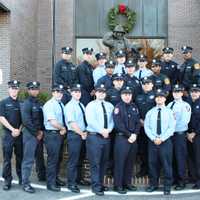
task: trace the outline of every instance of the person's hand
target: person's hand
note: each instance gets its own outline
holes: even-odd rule
[[[19,136],[21,131],[19,130],[21,129],[15,129],[15,127],[12,131],[12,133],[11,133],[13,137],[15,137]]]
[[[137,139],[137,135],[135,134],[131,134],[131,135],[128,139],[129,144],[130,143],[134,143],[136,140]]]
[[[61,130],[60,128],[60,135],[62,135],[62,136],[66,134],[66,132],[67,132],[65,127],[64,126]]]
[[[81,138],[84,140],[86,140],[87,136],[87,132],[83,132],[81,135]]]
[[[140,119],[140,123],[143,128],[144,125],[144,120],[142,119]]]
[[[191,132],[193,133],[189,133],[187,134],[187,138],[192,144],[193,142],[193,140],[196,134],[197,133]]]
[[[108,129],[103,129],[101,133],[102,134],[104,138],[108,138],[109,137],[109,133]]]
[[[156,138],[154,141],[155,146],[156,145],[160,145],[162,142],[163,141],[159,138]]]
[[[43,132],[42,131],[38,131],[36,138],[40,141],[43,137]]]

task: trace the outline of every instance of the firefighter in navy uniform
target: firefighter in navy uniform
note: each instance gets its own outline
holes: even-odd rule
[[[144,121],[146,114],[151,108],[155,106],[155,93],[153,89],[153,84],[152,80],[148,77],[144,77],[142,80],[142,86],[143,92],[137,96],[135,102],[139,110],[140,116],[140,122],[141,124],[140,133],[138,137],[138,153],[140,156],[141,163],[140,166],[140,170],[136,175],[138,178],[141,177],[148,175],[148,150],[147,152],[148,146],[148,139],[145,133],[144,128]]]
[[[39,142],[43,137],[43,132],[44,128],[43,123],[43,116],[42,109],[41,105],[38,100],[37,97],[39,93],[40,86],[40,82],[35,81],[27,83],[27,85],[29,96],[24,102],[22,106],[21,113],[22,117],[23,129],[22,127],[23,137],[23,152],[22,173],[22,178],[23,190],[26,192],[30,193],[34,193],[35,189],[30,185],[30,180],[31,172],[33,165],[35,157],[36,149]]]
[[[134,103],[132,103],[132,92],[131,88],[127,86],[121,92],[121,101],[115,107],[113,117],[114,122],[114,126],[116,130],[114,149],[114,190],[121,194],[125,194],[127,190],[130,191],[134,191],[138,189],[133,185],[131,185],[131,181],[133,176],[133,164],[134,164],[137,152],[137,144],[136,140],[139,133],[140,127],[140,120],[139,113],[138,109]]]
[[[178,80],[178,72],[179,74],[178,68],[178,64],[172,60],[174,51],[174,49],[170,47],[167,47],[162,50],[163,52],[163,59],[160,64],[161,66],[161,73],[166,75],[169,78],[172,85],[176,84]]]
[[[83,56],[83,61],[77,68],[77,74],[78,82],[82,87],[81,94],[82,92],[81,101],[85,106],[93,99],[94,93],[94,89],[93,72],[93,67],[91,63],[92,58],[93,48],[84,48],[83,50],[82,48]]]
[[[200,84],[200,66],[198,62],[192,57],[192,52],[193,48],[188,46],[184,46],[181,48],[184,60],[184,62],[180,67],[179,79],[179,83],[183,85],[185,88],[188,92],[191,85],[197,83],[195,84]]]
[[[11,160],[13,151],[13,149],[16,157],[16,169],[17,175],[19,179],[19,184],[21,184],[21,165],[23,154],[22,136],[21,131],[21,123],[20,104],[17,98],[18,96],[20,82],[16,80],[11,80],[8,83],[9,90],[8,88],[9,97],[5,99],[3,99],[0,103],[0,122],[3,126],[2,146],[3,150],[3,167],[2,176],[4,180],[3,190],[9,190],[11,187],[12,175]]]
[[[171,86],[169,78],[165,75],[161,73],[161,67],[160,60],[154,58],[152,61],[152,63],[151,70],[153,71],[153,75],[150,76],[151,80],[152,79],[154,87],[154,90],[160,89],[165,90],[165,91],[168,95],[171,89]]]
[[[64,85],[65,92],[64,92],[62,100],[62,101],[65,105],[71,98],[69,91],[68,91],[73,84],[77,83],[76,68],[76,67],[71,61],[72,54],[73,50],[71,47],[62,47],[61,52],[62,53],[61,55],[62,59],[56,63],[55,68],[53,79],[55,84],[60,84]]]
[[[123,85],[130,87],[132,91],[133,96],[132,97],[132,101],[134,101],[138,94],[139,95],[142,91],[139,79],[138,80],[136,76],[134,76],[134,74],[136,69],[136,65],[133,61],[129,59],[125,64],[126,68],[125,80],[125,84]]]

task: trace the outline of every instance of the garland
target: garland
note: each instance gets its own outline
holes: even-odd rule
[[[119,24],[117,21],[117,16],[119,15],[123,15],[127,18],[127,22],[126,23],[122,25],[125,31],[125,32],[129,33],[133,28],[136,22],[136,12],[135,12],[130,9],[124,4],[119,4],[118,6],[114,7],[109,10],[107,18],[108,18],[108,24],[109,28],[113,31],[115,27]]]

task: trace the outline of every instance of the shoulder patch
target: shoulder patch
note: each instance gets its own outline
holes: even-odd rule
[[[190,112],[191,108],[190,110],[190,106],[186,105],[186,108],[187,112]]]
[[[119,112],[119,108],[115,108],[114,110],[114,114],[116,114],[116,116]]]
[[[194,64],[194,69],[200,69],[200,64],[199,63],[195,63],[197,64]]]
[[[170,84],[170,80],[167,78],[165,78],[164,81],[165,84],[168,85]]]

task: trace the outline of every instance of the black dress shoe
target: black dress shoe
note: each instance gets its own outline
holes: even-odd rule
[[[68,186],[68,189],[75,193],[80,193],[80,189],[75,185],[71,186]]]
[[[92,191],[95,195],[99,196],[103,196],[104,194],[104,192],[102,191]]]
[[[164,190],[164,195],[170,195],[171,194],[170,190]]]
[[[102,189],[102,191],[109,191],[109,187],[105,186],[103,186]]]
[[[122,187],[116,187],[115,185],[114,190],[114,191],[118,192],[120,194],[126,194],[128,192]]]
[[[150,186],[146,188],[146,192],[152,192],[157,190],[159,188],[156,186]]]
[[[47,188],[48,190],[56,192],[60,192],[61,191],[60,187],[53,185],[48,185]]]
[[[30,185],[24,185],[23,188],[24,191],[28,193],[35,193],[35,189]]]
[[[174,189],[178,191],[183,190],[185,188],[185,184],[181,183],[179,184],[177,184]]]
[[[129,191],[137,191],[137,187],[133,185],[128,185],[123,187]]]
[[[3,186],[3,190],[7,191],[10,190],[11,186],[11,182],[9,182],[5,181]]]
[[[200,185],[194,184],[196,185],[193,185],[192,189],[199,190],[200,189]]]
[[[90,186],[91,184],[89,181],[85,180],[81,180],[77,183],[80,185],[85,186]]]
[[[56,180],[56,185],[59,186],[65,186],[66,184],[66,183],[58,178]]]

